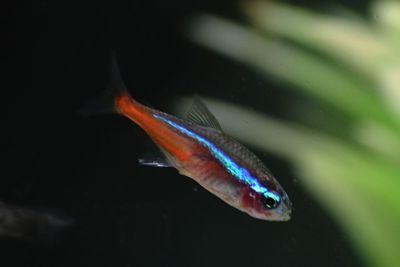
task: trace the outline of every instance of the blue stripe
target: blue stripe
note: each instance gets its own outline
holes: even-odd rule
[[[184,134],[188,136],[193,138],[209,149],[209,150],[228,171],[230,173],[236,178],[240,181],[248,185],[255,191],[262,194],[266,197],[270,197],[279,202],[280,197],[268,190],[265,186],[261,185],[257,179],[250,174],[248,170],[242,167],[237,164],[227,155],[217,147],[211,142],[200,136],[192,131],[189,130],[172,121],[161,116],[156,114],[152,115],[158,119],[168,124]]]

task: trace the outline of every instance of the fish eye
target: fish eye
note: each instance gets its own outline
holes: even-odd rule
[[[272,209],[276,207],[279,203],[279,199],[275,197],[268,196],[264,196],[266,197],[263,197],[262,202],[265,208],[270,209]]]

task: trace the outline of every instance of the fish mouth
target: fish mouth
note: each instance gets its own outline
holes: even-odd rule
[[[291,210],[286,207],[280,207],[277,209],[269,211],[271,212],[265,213],[260,213],[255,211],[247,212],[251,217],[262,220],[269,221],[277,221],[275,222],[284,221],[289,221],[291,218]]]
[[[284,199],[284,200],[281,205],[274,210],[273,210],[269,216],[267,216],[267,220],[274,221],[289,221],[291,218],[292,211],[292,207],[291,203],[288,199]]]
[[[279,206],[274,209],[267,210],[265,209],[257,209],[259,208],[253,209],[240,208],[238,209],[242,211],[254,218],[267,221],[277,221],[275,222],[284,221],[288,221],[291,219],[292,209],[292,204],[287,195],[285,195],[282,199],[282,200]]]
[[[282,200],[282,204],[280,206],[276,211],[279,215],[281,215],[283,221],[287,221],[290,220],[292,212],[293,206],[292,208],[292,203],[287,195],[285,194]]]
[[[291,212],[289,212],[284,215],[279,217],[276,221],[289,221],[291,218]]]
[[[273,221],[289,221],[291,218],[291,212],[289,211],[288,213],[288,211],[282,214],[278,213],[273,214],[275,215],[270,217],[269,216],[268,220]]]

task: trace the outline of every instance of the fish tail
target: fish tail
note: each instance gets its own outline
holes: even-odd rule
[[[124,101],[131,104],[138,104],[131,96],[128,91],[125,85],[119,70],[118,66],[115,52],[112,52],[110,58],[109,83],[108,81],[107,89],[102,92],[88,103],[83,108],[78,111],[78,114],[85,116],[89,116],[103,114],[120,114],[121,112],[118,102],[120,101]]]

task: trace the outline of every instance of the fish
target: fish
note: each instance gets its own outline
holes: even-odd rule
[[[0,201],[0,238],[12,238],[32,242],[46,244],[50,244],[56,241],[60,238],[65,230],[74,224],[75,220],[69,216],[58,211],[46,209],[30,207],[7,203],[3,201]]]
[[[111,108],[117,113],[127,118],[144,130],[165,156],[165,160],[140,160],[141,164],[163,167],[171,166],[177,169],[180,174],[191,178],[207,190],[231,206],[257,219],[269,221],[286,221],[290,220],[292,205],[286,192],[269,170],[257,156],[244,146],[226,134],[218,121],[198,96],[194,97],[193,103],[185,118],[180,118],[141,104],[132,97],[123,81],[114,55],[111,61],[110,81],[108,97],[111,101]]]

